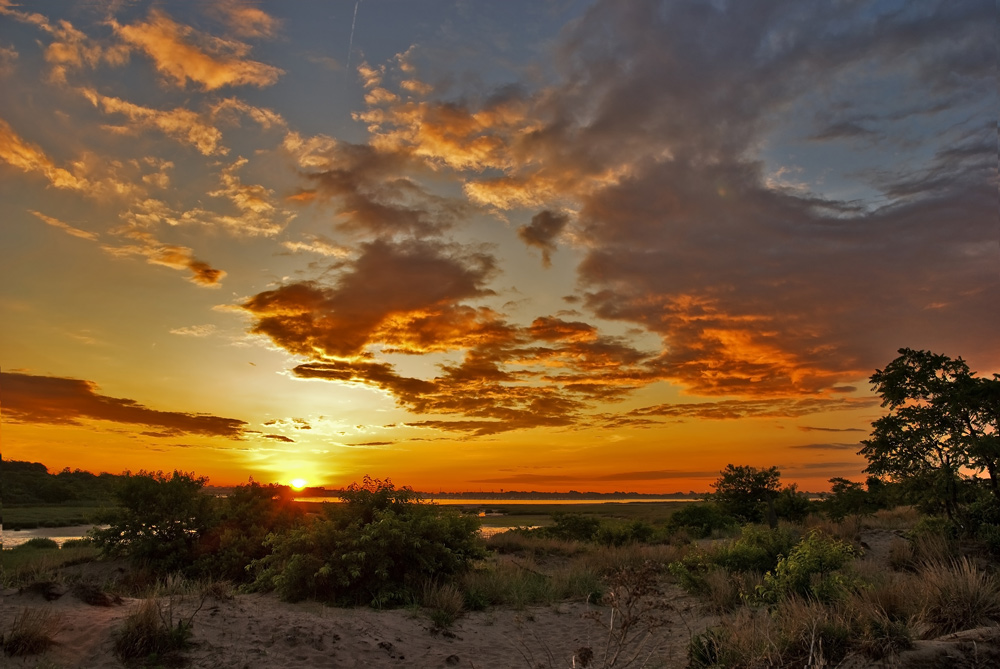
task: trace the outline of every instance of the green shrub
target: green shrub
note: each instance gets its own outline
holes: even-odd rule
[[[58,549],[59,547],[58,543],[51,538],[41,537],[34,537],[19,545],[15,546],[13,550],[47,550]]]
[[[633,544],[649,543],[657,532],[653,526],[640,520],[636,520],[624,525],[616,527],[612,526],[600,526],[593,538],[596,542],[606,546],[613,546],[618,547]]]
[[[828,537],[813,531],[791,549],[787,556],[780,559],[773,572],[768,572],[764,578],[764,584],[758,588],[758,594],[762,600],[772,605],[787,597],[795,595],[812,598],[825,602],[834,600],[846,593],[850,578],[836,571],[856,556],[856,550],[848,543]]]
[[[553,517],[554,525],[542,528],[543,533],[554,538],[587,542],[593,541],[601,527],[601,522],[595,518],[575,513],[554,513]]]
[[[107,529],[93,529],[94,541],[106,555],[126,557],[136,564],[145,564],[164,573],[187,569],[196,557],[196,547],[209,526],[212,512],[213,499],[201,491],[208,479],[177,471],[168,476],[160,472],[140,472],[135,475],[128,473],[121,478],[115,491],[115,497],[119,506],[100,515],[98,521],[109,525]]]
[[[363,486],[354,485],[345,492],[343,504],[331,505],[326,517],[283,534],[271,534],[266,542],[271,553],[253,564],[257,570],[256,588],[276,590],[283,599],[295,601],[309,597],[332,603],[385,605],[402,604],[416,599],[423,582],[432,578],[446,578],[465,571],[473,560],[486,556],[478,536],[478,518],[419,503],[409,489],[396,490],[391,483],[366,477]]]
[[[738,524],[735,518],[723,512],[717,504],[710,502],[706,503],[688,503],[671,515],[667,523],[667,531],[672,534],[682,530],[686,531],[689,536],[695,539],[708,537],[716,530],[726,530],[734,527]]]
[[[89,538],[81,538],[79,539],[71,539],[64,542],[61,547],[62,550],[68,550],[78,548],[87,548],[95,546],[93,540]]]

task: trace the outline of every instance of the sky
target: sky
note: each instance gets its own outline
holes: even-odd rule
[[[860,442],[883,411],[867,380],[906,347],[964,358],[982,376],[1000,371],[1000,228],[998,224],[996,38],[993,1],[618,0],[189,2],[0,2],[0,406],[3,457],[94,471],[191,470],[222,486],[253,480],[340,487],[369,475],[420,490],[704,491],[727,463],[780,467],[784,482],[822,491],[834,476],[863,480]]]

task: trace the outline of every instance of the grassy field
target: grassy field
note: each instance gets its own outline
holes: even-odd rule
[[[78,502],[71,505],[10,506],[3,508],[3,526],[6,530],[35,529],[41,527],[51,528],[94,523],[95,514],[107,506],[96,502],[90,503],[82,503]]]

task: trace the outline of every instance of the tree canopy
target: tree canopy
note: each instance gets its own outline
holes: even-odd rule
[[[871,437],[865,440],[859,453],[868,459],[867,473],[909,483],[913,488],[923,490],[926,498],[939,499],[950,518],[959,507],[962,484],[985,472],[995,501],[1000,502],[1000,375],[994,375],[992,379],[978,377],[961,358],[955,359],[928,351],[903,348],[898,351],[899,355],[882,370],[877,370],[870,378],[873,388],[882,398],[882,406],[888,408],[888,413],[874,422]]]

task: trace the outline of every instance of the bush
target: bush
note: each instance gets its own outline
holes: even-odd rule
[[[816,599],[823,602],[833,601],[846,593],[849,580],[844,574],[836,573],[840,568],[856,556],[856,551],[850,544],[812,532],[795,546],[786,557],[780,558],[773,572],[768,572],[764,578],[764,583],[758,590],[758,594],[763,601],[773,604],[794,595]]]
[[[601,526],[594,536],[596,542],[606,546],[620,547],[631,544],[649,543],[655,535],[655,528],[644,521],[635,520],[625,525],[616,527],[606,526]]]
[[[35,537],[15,547],[14,550],[25,550],[38,549],[45,550],[58,549],[59,547],[58,543],[52,539],[43,537]]]
[[[672,534],[682,530],[686,531],[690,537],[696,539],[708,537],[715,531],[731,529],[737,525],[736,519],[724,513],[717,504],[709,503],[692,503],[686,504],[670,516],[667,525],[668,532]]]
[[[554,513],[553,517],[554,525],[542,529],[545,535],[560,539],[587,542],[593,541],[601,527],[600,521],[592,517],[574,513]]]
[[[789,528],[770,529],[753,526],[746,526],[741,537],[734,541],[706,550],[694,550],[680,560],[672,563],[668,566],[670,573],[677,578],[681,586],[693,594],[706,594],[709,590],[708,576],[712,572],[720,568],[728,573],[763,573],[774,569],[782,555],[787,554],[796,543],[797,534]]]
[[[417,600],[423,582],[434,577],[445,578],[465,571],[473,560],[485,556],[478,534],[478,519],[420,503],[409,489],[396,490],[390,482],[366,478],[362,487],[355,484],[345,491],[343,504],[332,505],[326,517],[283,534],[272,534],[266,541],[272,553],[254,563],[258,570],[256,586],[263,589],[275,589],[283,599],[295,601],[309,597],[332,603],[352,604],[367,603],[378,607]]]
[[[195,559],[198,542],[209,527],[214,500],[200,491],[208,479],[177,471],[169,475],[141,471],[135,475],[129,473],[123,476],[115,492],[115,497],[119,506],[99,516],[99,522],[109,524],[108,528],[93,530],[93,539],[106,555],[126,557],[136,564],[143,565],[165,572],[187,569]]]

